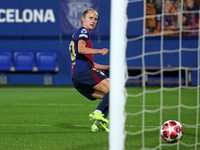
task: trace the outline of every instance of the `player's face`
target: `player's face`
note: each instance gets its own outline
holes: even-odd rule
[[[89,31],[93,30],[95,27],[98,20],[98,14],[94,11],[89,11],[85,16],[85,18],[83,15],[82,19],[83,23],[83,27],[87,28]]]

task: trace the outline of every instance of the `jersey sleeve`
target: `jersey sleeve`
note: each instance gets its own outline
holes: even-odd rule
[[[89,38],[89,33],[87,29],[83,28],[82,28],[79,33],[78,37],[78,41],[81,40],[83,40],[87,42]]]

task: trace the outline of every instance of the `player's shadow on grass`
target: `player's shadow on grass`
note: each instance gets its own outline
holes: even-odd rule
[[[83,132],[88,132],[86,131],[90,132],[90,127],[86,125],[77,125],[66,123],[58,123],[60,124],[56,124],[55,126],[66,129],[74,130],[78,129],[76,130],[79,130],[80,133],[80,130],[83,130]]]

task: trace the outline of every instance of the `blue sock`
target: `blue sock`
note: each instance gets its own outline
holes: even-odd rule
[[[104,113],[108,107],[109,103],[109,93],[110,92],[106,93],[99,104],[96,109],[102,111],[102,113]]]

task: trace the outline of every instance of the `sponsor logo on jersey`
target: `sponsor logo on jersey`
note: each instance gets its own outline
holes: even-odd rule
[[[81,30],[81,33],[85,33],[83,34],[87,33],[87,31],[85,28]]]
[[[10,9],[0,9],[0,23],[32,23],[30,22],[36,23],[40,22],[41,23],[46,23],[48,22],[55,23],[55,17],[54,13],[52,9],[45,9],[47,10],[41,9],[32,9],[34,10],[28,9],[21,10],[19,9],[12,9],[8,8]]]
[[[101,71],[100,70],[100,74],[104,76],[106,75]]]

